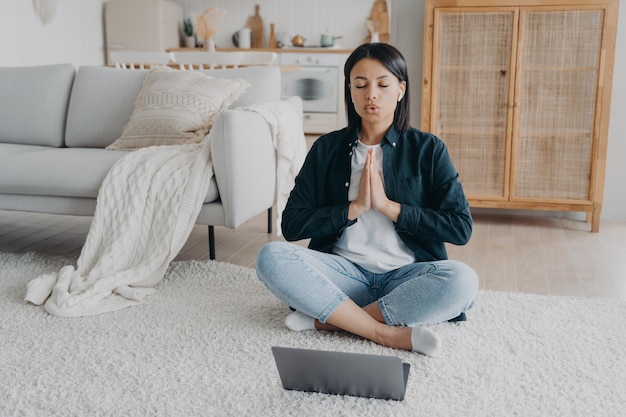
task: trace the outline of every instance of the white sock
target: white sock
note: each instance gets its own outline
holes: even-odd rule
[[[285,324],[289,329],[294,331],[315,330],[315,319],[309,316],[298,311],[294,311],[288,315],[285,319]]]
[[[441,346],[441,338],[433,331],[426,327],[419,326],[413,328],[411,333],[412,351],[424,354],[430,356],[435,356]]]

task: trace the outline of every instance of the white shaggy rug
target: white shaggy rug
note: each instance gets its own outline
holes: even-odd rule
[[[308,332],[295,333],[284,328],[282,321],[289,310],[260,285],[253,270],[217,262],[174,262],[155,292],[143,304],[111,313],[81,318],[59,318],[48,315],[42,308],[23,302],[27,282],[32,278],[76,260],[35,254],[0,254],[0,416],[365,416],[623,416],[626,396],[626,304],[608,300],[553,297],[482,291],[466,323],[433,325],[444,341],[442,354],[436,358],[385,348],[344,333]],[[405,401],[401,402],[283,391],[270,350],[273,345],[392,355],[412,364]]]

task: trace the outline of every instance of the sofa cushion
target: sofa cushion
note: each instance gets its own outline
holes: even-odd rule
[[[9,194],[72,197],[96,198],[100,187],[107,174],[114,164],[128,152],[124,151],[109,151],[102,149],[78,148],[58,148],[27,146],[21,148],[16,145],[0,144],[0,194]],[[209,185],[205,198],[205,202],[215,201],[219,196],[214,176]]]
[[[80,66],[77,72],[68,112],[66,143],[67,147],[104,148],[111,144],[121,136],[123,129],[133,110],[135,101],[147,72],[141,71],[122,70],[108,67],[90,66]]]
[[[4,164],[6,160],[3,160],[3,158],[10,158],[16,155],[24,153],[37,152],[46,151],[52,148],[48,146],[22,145],[18,144],[2,143],[0,146],[0,164]]]
[[[151,71],[145,78],[143,86],[138,95],[133,112],[120,138],[107,148],[116,150],[127,149],[136,149],[149,146],[200,143],[208,132],[216,115],[235,101],[250,86],[246,81],[214,78],[197,71],[174,70],[167,67],[160,67]]]
[[[75,69],[72,64],[53,65],[26,67],[0,67],[0,98],[3,104],[0,113],[0,142],[61,147],[64,143],[65,125]]]
[[[1,161],[0,168],[0,193],[15,194],[62,196],[96,198],[101,184],[110,169],[116,161],[126,154],[126,152],[117,152],[94,149],[59,149],[53,148],[44,151],[23,153]]]

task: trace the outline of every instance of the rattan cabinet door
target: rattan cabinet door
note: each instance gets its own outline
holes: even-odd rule
[[[522,9],[520,16],[520,46],[518,62],[519,70],[517,84],[516,128],[513,136],[514,150],[511,200],[537,199],[543,201],[555,201],[564,200],[585,202],[591,199],[590,188],[592,181],[599,69],[605,11],[597,9],[565,10],[538,8],[526,10]]]
[[[442,139],[446,144],[468,197],[476,199],[503,200],[508,199],[510,139],[509,135],[512,118],[512,98],[514,83],[514,67],[517,8],[500,8],[496,9],[483,7],[469,10],[460,8],[444,8],[435,10],[432,59],[432,86],[428,112],[430,116],[426,126],[422,125],[422,129],[428,130]]]
[[[437,135],[447,144],[471,206],[491,208],[585,212],[594,232],[599,229],[603,195],[619,0],[425,0],[421,128]]]

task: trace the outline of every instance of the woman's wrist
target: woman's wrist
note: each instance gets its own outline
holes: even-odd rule
[[[381,212],[387,217],[395,223],[396,223],[400,215],[401,209],[401,204],[397,202],[391,200],[387,200],[387,202],[384,207],[384,208]]]
[[[353,201],[349,203],[348,212],[348,219],[352,221],[359,217],[360,215],[366,211],[366,208],[360,204],[355,201]]]

